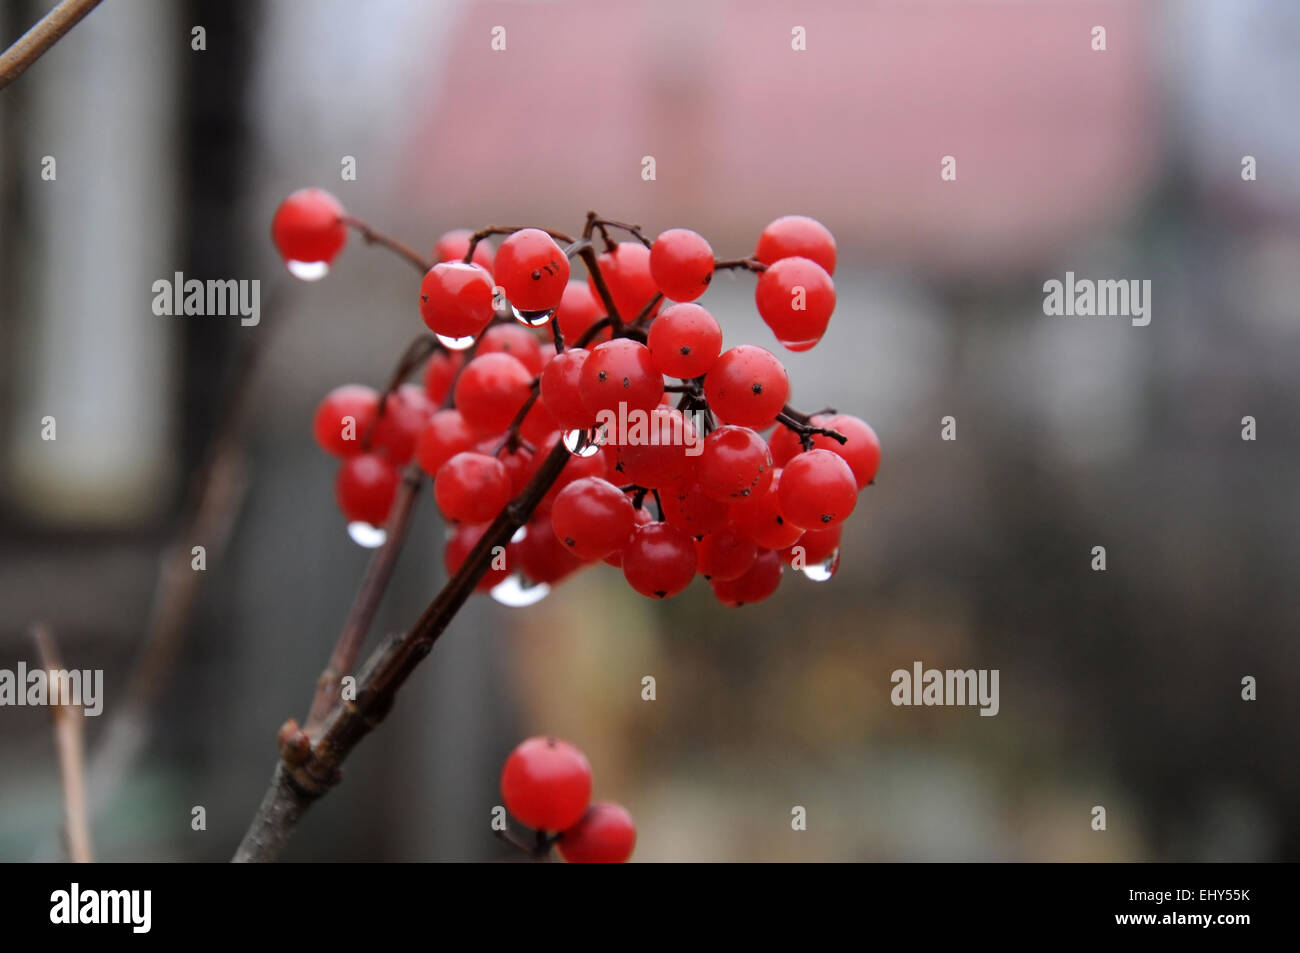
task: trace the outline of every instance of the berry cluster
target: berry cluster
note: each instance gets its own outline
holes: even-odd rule
[[[353,526],[379,527],[388,517],[408,462],[434,479],[435,502],[451,528],[445,551],[446,568],[452,575],[561,442],[572,454],[527,519],[477,583],[503,601],[524,604],[583,567],[603,561],[620,568],[631,588],[652,599],[676,595],[701,574],[721,602],[731,607],[760,601],[776,590],[786,564],[822,580],[837,568],[841,526],[878,470],[881,449],[872,428],[859,418],[830,411],[806,416],[789,407],[790,382],[781,361],[766,348],[742,343],[724,349],[722,328],[698,300],[720,268],[757,272],[756,307],[782,346],[807,351],[824,335],[834,306],[835,241],[823,224],[802,216],[783,217],[762,231],[753,257],[719,262],[705,238],[688,229],[669,229],[650,242],[636,228],[590,215],[581,240],[533,227],[450,232],[438,240],[420,286],[419,311],[428,330],[422,387],[400,381],[415,368],[403,366],[385,393],[352,384],[330,392],[317,409],[314,426],[317,443],[342,461],[337,480],[338,505]],[[341,248],[345,217],[336,200],[317,189],[291,194],[276,212],[272,237],[291,268],[326,267]],[[573,256],[587,264],[586,281],[570,277]],[[634,239],[615,243],[608,230],[623,229]],[[486,237],[505,235],[493,253]]]
[[[554,845],[566,861],[573,863],[621,863],[627,861],[635,847],[636,831],[632,819],[624,807],[610,802],[590,803],[592,785],[590,764],[584,754],[570,743],[546,737],[533,737],[519,744],[507,758],[501,776],[501,791],[508,813],[537,832],[536,845],[518,844],[533,857],[544,857]]]

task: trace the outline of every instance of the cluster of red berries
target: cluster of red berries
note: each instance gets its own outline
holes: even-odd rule
[[[552,584],[600,560],[620,568],[633,589],[653,599],[673,596],[702,574],[719,600],[730,607],[760,601],[777,589],[785,564],[826,579],[837,565],[841,526],[879,467],[880,445],[870,426],[849,414],[799,415],[787,406],[790,384],[779,358],[762,347],[743,344],[724,349],[719,323],[695,300],[708,288],[717,265],[707,240],[693,231],[671,228],[652,242],[610,243],[586,281],[571,280],[569,254],[547,230],[527,228],[509,233],[494,253],[481,236],[458,230],[439,238],[419,293],[421,318],[443,343],[425,365],[422,387],[406,384],[385,395],[352,384],[329,393],[316,411],[315,437],[324,450],[343,459],[337,482],[338,503],[350,522],[385,523],[405,466],[412,459],[434,480],[434,499],[452,528],[444,554],[449,574],[459,568],[494,518],[517,496],[560,440],[574,453],[529,520],[479,582],[486,591],[517,577],[530,586]],[[820,341],[834,306],[835,241],[827,229],[812,219],[791,215],[763,229],[754,257],[729,264],[759,272],[756,300],[761,315],[787,349],[804,350]],[[326,261],[341,248],[342,211],[326,193],[308,189],[291,195],[277,212],[272,232],[286,262]],[[507,301],[519,323],[501,317]],[[610,321],[607,297],[622,320]]]
[[[522,823],[542,834],[552,833],[553,837],[540,840],[548,848],[553,843],[566,861],[573,863],[621,863],[627,861],[635,846],[636,830],[630,814],[620,805],[609,802],[590,803],[592,784],[590,764],[584,754],[570,743],[546,737],[533,737],[519,744],[507,758],[501,776],[501,790],[507,811]]]

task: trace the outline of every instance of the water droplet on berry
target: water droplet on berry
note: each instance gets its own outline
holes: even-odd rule
[[[500,604],[511,607],[525,607],[538,603],[550,593],[550,586],[545,583],[530,583],[521,574],[516,572],[509,576],[490,590],[491,597]]]
[[[443,346],[452,351],[461,351],[469,348],[476,340],[474,336],[454,337],[439,334],[435,336]]]
[[[821,341],[821,337],[811,339],[794,341],[778,339],[779,343],[789,350],[796,352],[803,352],[809,350]]]
[[[323,278],[328,274],[330,266],[327,261],[306,262],[288,259],[285,263],[287,269],[294,277],[307,282],[317,281]]]
[[[511,542],[516,543],[522,542],[528,536],[528,530],[526,525],[521,525],[515,532],[511,538]]]
[[[349,536],[355,543],[364,548],[373,549],[383,545],[387,537],[386,530],[366,522],[355,521],[348,524],[347,531]]]
[[[603,428],[594,428],[589,430],[578,429],[566,431],[562,438],[565,447],[572,455],[584,458],[590,457],[599,452],[603,437]]]
[[[825,582],[832,578],[837,571],[840,559],[840,553],[837,547],[827,559],[819,563],[804,567],[801,571],[807,578],[815,582]]]
[[[554,309],[543,310],[539,311],[524,311],[517,308],[512,305],[512,311],[517,320],[526,326],[535,328],[543,326],[550,322],[554,314]]]

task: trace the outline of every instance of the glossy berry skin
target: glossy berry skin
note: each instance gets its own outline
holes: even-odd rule
[[[444,565],[448,575],[452,576],[459,570],[487,530],[487,525],[472,525],[464,524],[456,527],[449,537],[444,549]],[[475,592],[487,592],[507,578],[513,569],[508,548],[505,567],[495,567],[489,561],[488,569],[475,587]]]
[[[591,770],[585,754],[570,743],[552,738],[535,737],[526,740],[514,749],[506,760],[501,777],[501,790],[507,811],[522,823],[535,830],[562,831],[572,827],[582,819],[588,807],[591,793]]]
[[[727,524],[729,517],[729,507],[727,502],[714,499],[705,494],[697,482],[690,482],[671,488],[660,488],[659,494],[664,520],[694,537],[720,529]]]
[[[588,283],[571,279],[566,285],[554,319],[559,325],[566,347],[573,347],[588,329],[605,315],[605,308]],[[612,332],[609,328],[596,333],[595,339],[586,343],[583,347],[592,347],[611,338]]]
[[[432,252],[432,257],[435,262],[458,262],[463,260],[473,233],[467,229],[457,229],[446,233],[437,240]],[[481,241],[476,244],[471,262],[482,267],[491,273],[493,268],[493,251],[488,241]]]
[[[763,438],[751,429],[729,425],[716,428],[706,437],[697,468],[697,478],[702,492],[712,499],[729,503],[763,493],[771,482],[773,468],[770,454]]]
[[[836,302],[833,280],[821,266],[806,257],[783,258],[767,268],[759,277],[755,291],[755,302],[760,315],[779,341],[790,351],[805,351],[814,346],[825,333]]]
[[[560,427],[566,430],[591,428],[595,421],[595,414],[588,410],[582,399],[580,388],[582,369],[590,354],[585,348],[567,350],[553,358],[542,371],[540,379],[540,397]]]
[[[579,823],[563,832],[556,848],[567,863],[623,863],[629,859],[635,847],[636,831],[632,818],[622,806],[608,802],[598,802],[590,806]]]
[[[758,547],[766,549],[783,549],[796,543],[804,533],[804,526],[795,522],[783,507],[779,493],[783,471],[778,468],[773,471],[772,481],[764,492],[733,504],[730,511],[730,519],[737,532],[754,542]]]
[[[621,402],[629,409],[649,410],[660,404],[664,391],[663,377],[654,366],[647,348],[638,342],[625,338],[618,338],[594,347],[583,366],[579,384],[582,401],[593,416],[605,411],[617,411]]]
[[[585,477],[569,484],[556,496],[551,512],[552,525],[556,536],[574,555],[583,560],[598,560],[626,545],[635,525],[634,508],[628,496],[606,480],[596,477]]]
[[[610,444],[616,450],[617,468],[623,480],[643,487],[660,488],[676,485],[693,475],[700,448],[700,438],[691,422],[679,410],[660,404],[646,413],[644,428],[631,421],[623,445]]]
[[[570,552],[556,537],[548,514],[534,517],[527,525],[527,531],[523,539],[510,544],[509,551],[525,577],[535,583],[553,584],[582,568],[584,563]]]
[[[839,547],[844,523],[840,522],[821,529],[815,529],[805,532],[795,544],[782,550],[781,557],[786,564],[795,566],[795,557],[799,557],[799,563],[795,568],[801,569],[822,563],[834,556]]]
[[[503,431],[530,396],[533,377],[519,360],[508,354],[498,352],[475,356],[463,369],[455,386],[455,405],[467,422],[477,429],[490,432]]]
[[[837,254],[836,245],[833,235],[821,222],[805,216],[793,215],[780,218],[769,224],[760,235],[755,254],[756,259],[768,265],[789,257],[802,257],[814,261],[830,275],[834,274]]]
[[[384,403],[384,409],[375,422],[371,438],[371,449],[382,453],[394,464],[400,466],[410,461],[414,453],[420,432],[433,414],[434,409],[423,389],[415,385],[408,384],[400,386]]]
[[[621,319],[626,322],[634,321],[646,307],[659,290],[650,271],[650,250],[638,242],[624,242],[617,245],[613,251],[604,252],[597,257],[599,267]],[[589,275],[588,281],[594,295],[598,293],[594,281]],[[652,315],[657,311],[657,307],[651,311]]]
[[[272,220],[272,239],[283,260],[303,263],[332,262],[346,242],[347,228],[343,222],[344,208],[332,194],[317,188],[307,188],[293,192],[277,207]]]
[[[636,528],[621,555],[622,567],[625,578],[632,588],[646,597],[661,599],[676,595],[686,588],[694,577],[697,565],[696,553],[693,538],[683,531],[663,522],[651,522]]]
[[[336,478],[336,497],[341,510],[349,521],[362,522],[381,527],[387,521],[400,478],[397,467],[379,454],[365,453],[344,459]]]
[[[425,325],[436,334],[451,338],[476,337],[487,325],[495,314],[492,289],[493,285],[491,274],[480,266],[453,261],[436,263],[426,274],[422,281],[420,293],[420,312]]]
[[[775,592],[779,586],[783,570],[783,563],[778,553],[770,550],[760,550],[750,568],[741,576],[734,580],[724,581],[716,579],[710,581],[710,585],[716,598],[726,606],[734,608],[763,601]]]
[[[634,509],[634,532],[640,527],[654,521],[648,509],[644,507]],[[612,552],[603,558],[603,562],[616,568],[622,568],[622,550],[620,549]],[[629,537],[629,544],[633,538]]]
[[[464,352],[437,350],[425,365],[423,380],[426,395],[433,405],[440,407],[445,402],[457,374],[464,363]]]
[[[511,234],[502,243],[496,254],[493,272],[513,307],[525,312],[550,312],[559,306],[570,275],[569,261],[561,248],[546,232],[533,228],[526,228]]]
[[[697,572],[707,578],[728,581],[736,579],[748,571],[757,556],[758,548],[756,544],[728,525],[705,535],[696,542]]]
[[[814,419],[817,426],[837,431],[848,438],[843,446],[832,438],[822,435],[813,435],[814,448],[826,449],[842,457],[853,471],[859,490],[873,482],[878,471],[881,457],[881,449],[878,437],[870,426],[859,418],[846,414],[837,414]]]
[[[651,246],[649,262],[652,278],[665,297],[680,302],[694,302],[707,288],[714,273],[714,256],[711,246],[701,235],[689,229],[673,228],[660,234]]]
[[[362,452],[364,438],[377,412],[380,395],[373,389],[362,385],[345,385],[331,391],[317,407],[313,420],[313,435],[319,446],[328,453],[340,457],[352,456]]]
[[[740,345],[722,352],[705,379],[705,395],[710,407],[722,422],[758,429],[770,426],[789,398],[789,382],[787,373],[778,359],[766,349],[752,345]]]
[[[437,472],[434,489],[437,506],[448,519],[470,523],[483,523],[491,521],[512,498],[512,482],[504,464],[492,456],[475,452],[461,452],[449,459]]]
[[[468,425],[458,410],[445,408],[434,413],[424,425],[416,441],[415,458],[421,469],[431,477],[435,477],[443,464],[457,454],[472,449],[479,440],[478,432]]]
[[[803,450],[801,439],[797,432],[783,425],[778,425],[768,438],[769,446],[775,466],[782,467],[794,456]],[[809,423],[814,426],[824,426],[821,416],[815,415],[809,419]]]
[[[543,369],[543,358],[540,340],[534,332],[520,324],[500,324],[487,328],[478,343],[476,354],[499,353],[509,354],[521,362],[531,374],[536,375]]]
[[[794,456],[784,467],[778,489],[781,511],[792,521],[804,527],[818,528],[842,522],[856,506],[858,489],[854,475],[848,464],[838,455],[829,450],[814,449]]]
[[[674,304],[663,310],[650,325],[647,343],[653,363],[662,374],[681,379],[691,379],[708,373],[721,353],[723,337],[719,324],[707,310],[695,303]]]

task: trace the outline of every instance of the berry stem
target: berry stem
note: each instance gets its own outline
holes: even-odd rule
[[[380,420],[386,412],[389,398],[414,371],[442,346],[433,335],[425,334],[416,338],[407,346],[380,396],[376,413],[362,437],[362,448],[368,451],[373,434]]]
[[[363,221],[353,216],[344,216],[342,220],[344,224],[358,231],[368,244],[375,244],[385,247],[394,252],[412,264],[419,272],[423,276],[432,266],[410,246],[396,239],[379,232]]]
[[[9,85],[99,4],[102,0],[63,0],[51,10],[0,55],[0,90]]]
[[[528,228],[535,228],[546,233],[555,241],[570,244],[575,240],[561,232],[538,226],[488,226],[477,231],[471,235],[466,252],[462,260],[465,264],[472,263],[474,253],[478,244],[485,239],[494,235],[509,235]]]
[[[615,336],[620,336],[623,323],[600,268],[594,248],[588,244],[579,250],[579,254],[587,268],[600,298],[606,309],[609,320]]]
[[[767,265],[753,258],[741,258],[722,260],[715,260],[714,267],[715,271],[727,269],[742,269],[757,273],[763,272],[767,269]]]
[[[813,449],[813,435],[823,435],[835,440],[842,445],[846,443],[848,438],[843,434],[835,430],[811,425],[810,421],[813,416],[829,413],[836,413],[833,409],[828,408],[815,414],[804,414],[786,405],[776,417],[776,421],[799,435],[803,449],[807,451]]]
[[[594,224],[601,232],[605,240],[609,243],[609,237],[605,228],[617,228],[628,233],[644,246],[648,248],[652,247],[652,242],[645,237],[639,225],[634,225],[597,217]],[[589,214],[594,216],[594,212]]]

